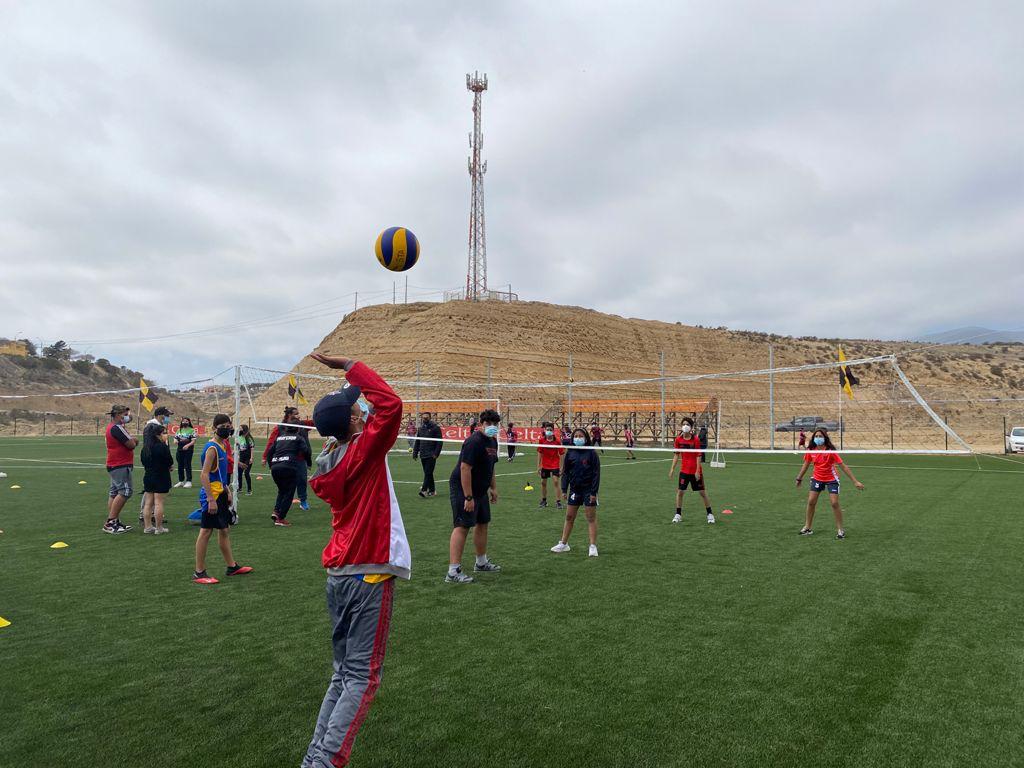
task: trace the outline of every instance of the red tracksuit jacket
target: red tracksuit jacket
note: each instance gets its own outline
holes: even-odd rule
[[[363,432],[344,445],[330,438],[316,461],[316,470],[309,483],[315,494],[331,506],[333,534],[323,553],[322,562],[331,575],[390,574],[407,579],[411,576],[411,554],[387,462],[387,454],[400,433],[403,409],[401,399],[377,373],[361,362],[356,362],[345,376],[349,383],[360,387],[363,396],[374,408]]]

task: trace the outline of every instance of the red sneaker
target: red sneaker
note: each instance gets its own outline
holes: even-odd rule
[[[291,523],[287,519],[275,518],[274,523],[275,526],[284,527],[291,527]]]
[[[205,570],[201,572],[194,572],[192,579],[194,583],[206,585],[210,585],[219,583],[218,579],[209,576]]]

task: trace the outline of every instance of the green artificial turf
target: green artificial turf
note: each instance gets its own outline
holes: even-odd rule
[[[696,495],[687,495],[682,525],[671,525],[674,489],[665,460],[624,461],[608,452],[601,483],[600,558],[586,558],[586,528],[581,515],[567,555],[550,554],[562,526],[558,510],[536,508],[540,492],[522,489],[536,457],[498,465],[501,500],[493,514],[490,555],[504,570],[465,587],[443,584],[451,519],[445,485],[454,457],[438,462],[439,497],[417,498],[418,465],[401,453],[390,462],[413,551],[413,580],[398,585],[383,686],[354,748],[352,766],[580,766],[1019,766],[1024,762],[1023,465],[992,458],[848,457],[867,491],[844,486],[848,539],[837,542],[828,504],[821,504],[812,537],[798,537],[806,492],[792,487],[799,457],[730,455],[727,468],[706,470],[714,509],[734,509],[709,527]],[[275,487],[267,477],[241,505],[241,521],[231,534],[238,560],[256,571],[209,588],[190,583],[196,529],[182,523],[198,491],[175,491],[168,500],[169,536],[104,535],[106,484],[101,439],[93,438],[0,438],[0,551],[0,615],[13,623],[0,631],[0,766],[250,766],[299,766],[329,676],[331,654],[319,554],[328,537],[328,509],[317,499],[308,513],[294,508],[292,529],[272,528],[269,518]],[[211,546],[210,572],[223,573],[219,553]],[[134,499],[122,519],[137,524]]]

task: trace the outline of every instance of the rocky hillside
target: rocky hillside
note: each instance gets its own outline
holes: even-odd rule
[[[566,381],[571,352],[574,382],[659,376],[659,354],[664,352],[667,376],[768,368],[768,344],[773,345],[775,368],[834,361],[839,344],[850,359],[894,353],[917,388],[968,440],[995,450],[1001,440],[1002,418],[1024,420],[1017,398],[1024,398],[1024,344],[941,346],[922,349],[922,343],[783,337],[754,332],[688,326],[608,315],[584,308],[525,302],[509,304],[453,302],[371,306],[350,314],[316,349],[364,359],[391,381],[409,382],[397,388],[405,399],[486,398],[486,388],[465,389],[453,385],[458,382],[527,383]],[[926,425],[930,447],[942,447],[942,434],[915,403],[901,403],[905,392],[887,364],[857,370],[863,382],[842,414],[850,425],[860,407],[865,442],[919,445]],[[755,446],[768,440],[767,377],[736,377],[668,385],[668,399],[696,398],[722,403],[725,443]],[[798,376],[776,376],[776,422],[806,414],[838,419],[840,410],[836,371]],[[567,410],[567,387],[491,391],[517,419],[526,422]],[[660,397],[659,387],[648,384],[600,388],[574,387],[574,412],[581,401],[609,399],[621,402],[620,412],[633,403],[651,428],[648,403]],[[256,400],[260,414],[275,415],[289,400],[285,381],[279,381]],[[337,385],[305,378],[301,383],[309,400]],[[307,357],[296,363],[297,372],[319,374],[327,372]],[[417,365],[421,382],[450,382],[441,386],[415,388]],[[575,420],[590,420],[592,414],[581,411]]]

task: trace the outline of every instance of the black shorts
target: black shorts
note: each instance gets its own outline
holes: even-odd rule
[[[216,509],[214,513],[210,515],[204,508],[201,519],[200,527],[206,529],[228,529],[232,523],[232,515],[228,498],[229,495],[227,491],[222,491],[216,501]]]
[[[491,520],[490,502],[487,493],[474,499],[475,504],[473,513],[465,512],[464,505],[466,500],[460,484],[457,485],[450,485],[450,499],[453,516],[453,527],[471,528],[478,524],[488,524]]]
[[[696,474],[680,473],[679,478],[679,490],[685,490],[689,487],[696,491],[700,491],[704,490],[703,474],[699,478]]]
[[[543,469],[543,467],[540,471],[542,479],[546,479],[550,477],[555,477],[557,478],[561,476],[560,469]]]
[[[822,481],[811,479],[810,491],[819,493],[826,490],[829,494],[839,495],[840,491],[840,483],[838,480],[832,481]]]
[[[582,506],[586,508],[596,508],[598,504],[596,497],[593,497],[593,502],[591,496],[587,495],[586,496],[576,493],[574,490],[570,489],[567,498],[567,506],[576,507]]]

